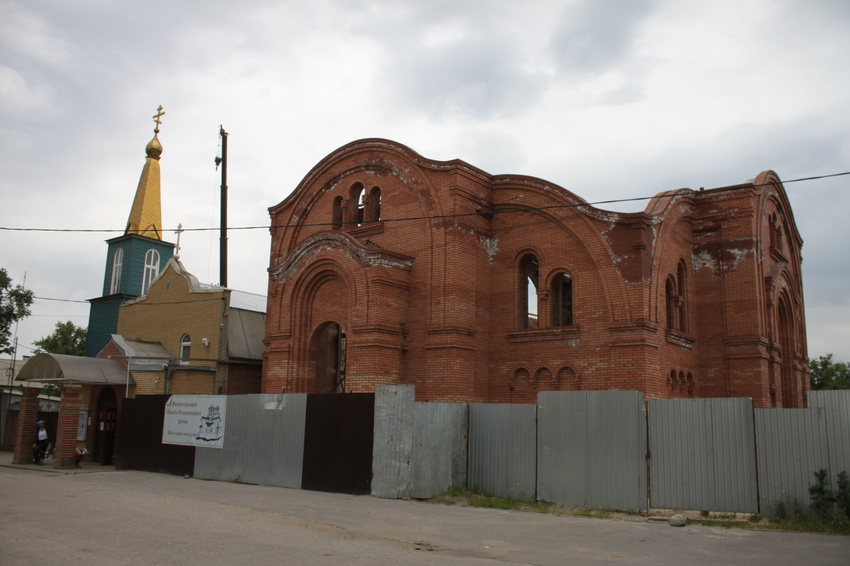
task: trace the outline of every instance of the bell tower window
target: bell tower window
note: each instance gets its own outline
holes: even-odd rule
[[[145,258],[145,262],[141,294],[146,294],[151,284],[158,274],[159,264],[160,258],[159,253],[155,250],[152,249],[147,251]]]
[[[349,204],[350,208],[349,221],[351,223],[351,227],[356,227],[361,226],[364,220],[365,208],[365,190],[363,184],[359,183],[355,183],[350,190],[350,195]]]
[[[110,294],[115,294],[120,292],[123,260],[123,248],[117,248],[113,256],[112,272],[111,279]]]
[[[381,190],[379,187],[375,186],[370,191],[366,204],[366,222],[376,222],[380,220]]]

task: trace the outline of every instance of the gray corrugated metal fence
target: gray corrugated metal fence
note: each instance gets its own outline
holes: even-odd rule
[[[470,404],[469,409],[469,444],[468,485],[471,490],[499,497],[531,500],[535,498],[536,478],[536,406],[513,404]]]
[[[850,474],[850,390],[841,390],[839,391],[810,391],[808,399],[810,408],[821,408],[825,409],[826,427],[826,433],[829,449],[829,469],[833,488],[837,488],[837,476],[842,470]]]
[[[752,400],[747,398],[721,399],[650,400],[648,406],[651,502],[651,507],[665,509],[686,509],[758,513],[758,505]]]
[[[642,393],[633,391],[611,392],[542,392],[538,394],[537,494],[539,499],[569,506],[647,511],[646,437],[646,415]]]
[[[307,394],[286,394],[282,395],[248,395],[227,397],[227,419],[223,449],[198,448],[195,457],[195,478],[239,482],[297,488],[301,487],[306,406]]]
[[[469,409],[467,403],[416,403],[411,462],[411,486],[410,495],[414,498],[430,498],[444,493],[453,488],[463,488],[467,486],[468,434]]]
[[[650,400],[646,406],[639,392],[541,392],[536,405],[440,403],[415,403],[413,386],[388,386],[376,388],[372,452],[372,493],[379,497],[430,498],[458,486],[501,497],[545,500],[561,504],[595,508],[634,509],[660,508],[769,513],[776,502],[796,499],[805,505],[816,469],[829,468],[834,485],[839,471],[850,471],[850,391],[810,392],[810,409],[754,410],[750,399]],[[194,477],[301,488],[304,465],[307,394],[228,396],[224,449],[197,448],[194,460]],[[650,454],[648,477],[644,456]]]
[[[373,439],[371,494],[376,497],[410,499],[411,463],[415,410],[415,391],[412,385],[402,386],[379,386],[375,388],[375,410]]]
[[[806,505],[810,503],[808,488],[814,481],[815,470],[828,468],[828,452],[826,429],[826,417],[824,409],[755,409],[755,418],[757,441],[760,512],[770,514],[778,503],[788,503],[795,500]]]

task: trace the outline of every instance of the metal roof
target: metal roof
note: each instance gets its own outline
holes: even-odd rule
[[[231,309],[229,315],[227,349],[229,358],[237,358],[261,360],[265,346],[263,342],[265,331],[265,314],[260,312],[254,312],[246,310]]]
[[[235,290],[231,290],[230,307],[233,309],[239,309],[263,313],[266,312],[267,296],[233,289]]]
[[[24,364],[15,381],[38,381],[42,382],[55,381],[100,384],[116,384],[135,383],[122,364],[114,360],[57,354],[41,353],[32,357]]]

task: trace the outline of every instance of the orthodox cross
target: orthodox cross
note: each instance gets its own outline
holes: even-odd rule
[[[180,254],[180,237],[183,231],[182,227],[182,223],[179,223],[177,229],[174,233],[177,234],[177,242],[174,257],[179,260]]]
[[[157,110],[157,115],[156,113],[153,117],[156,125],[155,128],[155,133],[159,133],[159,127],[161,124],[161,120],[160,118],[166,113],[161,110],[163,109],[162,105],[160,105]]]

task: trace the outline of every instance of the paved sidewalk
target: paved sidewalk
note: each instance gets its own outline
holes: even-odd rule
[[[675,528],[662,523],[557,516],[453,506],[194,479],[146,472],[124,471],[92,464],[76,471],[6,464],[12,457],[6,454],[0,459],[0,495],[4,511],[0,515],[0,563],[5,566],[85,564],[120,565],[180,564],[184,566],[226,564],[363,565],[424,566],[585,565],[680,566],[776,566],[781,564],[840,565],[850,564],[850,537],[695,526]]]
[[[4,467],[31,470],[39,472],[70,475],[100,472],[113,471],[117,469],[112,465],[105,466],[94,462],[82,462],[80,468],[54,468],[55,460],[51,458],[46,460],[43,465],[38,465],[30,463],[22,464],[13,464],[14,454],[12,451],[1,450],[0,453],[0,467]]]

